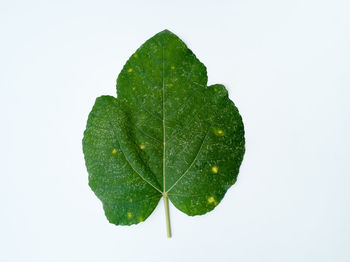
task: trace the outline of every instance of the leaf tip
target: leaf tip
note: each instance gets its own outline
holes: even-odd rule
[[[220,84],[215,84],[210,86],[209,87],[212,92],[213,92],[216,97],[228,97],[228,92],[224,85]]]
[[[171,30],[165,29],[159,33],[170,34],[174,34],[170,31]]]

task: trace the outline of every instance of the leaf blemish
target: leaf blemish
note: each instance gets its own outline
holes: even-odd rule
[[[141,150],[145,149],[145,145],[141,144],[140,147]]]
[[[213,196],[210,196],[208,199],[208,203],[212,204],[217,205],[217,202]]]
[[[218,167],[217,166],[213,166],[211,169],[211,171],[215,174],[219,173],[218,172]]]
[[[130,212],[127,213],[128,218],[132,218],[132,213]]]
[[[118,150],[114,149],[112,150],[112,154],[116,155],[115,154],[118,152],[116,151]]]
[[[174,70],[175,68],[175,66],[171,66],[171,69]]]
[[[214,129],[214,131],[215,135],[219,136],[223,136],[224,134],[223,130],[219,129]]]
[[[132,67],[131,69],[130,67],[127,71],[130,73],[133,71]]]

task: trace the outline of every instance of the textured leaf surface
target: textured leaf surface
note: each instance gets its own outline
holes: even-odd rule
[[[117,97],[103,96],[98,98],[89,116],[83,142],[83,149],[89,177],[89,185],[103,204],[106,216],[110,222],[119,225],[135,224],[147,218],[152,212],[162,196],[167,196],[178,209],[189,215],[200,215],[212,210],[221,200],[230,186],[235,183],[244,154],[244,129],[241,117],[233,102],[229,99],[227,91],[223,85],[207,86],[207,73],[205,67],[176,35],[166,30],[159,33],[144,43],[128,60],[117,79]]]

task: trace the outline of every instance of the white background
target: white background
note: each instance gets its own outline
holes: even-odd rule
[[[285,261],[350,261],[350,170],[349,166],[350,146],[349,102],[350,94],[350,5],[348,1],[294,1],[44,1],[0,1],[0,117],[1,121],[0,138],[1,179],[0,212],[0,261],[237,261],[241,262],[256,261],[276,262]],[[243,117],[246,133],[246,152],[237,183],[230,189],[221,203],[214,211],[203,216],[189,217],[171,205],[172,239],[166,239],[163,202],[146,221],[136,226],[118,227],[108,223],[104,215],[101,204],[87,185],[87,174],[82,153],[81,142],[87,118],[96,97],[102,95],[115,95],[115,82],[118,74],[129,56],[145,41],[156,33],[167,28],[183,39],[208,69],[209,84],[224,83],[229,90],[230,98],[236,103]]]

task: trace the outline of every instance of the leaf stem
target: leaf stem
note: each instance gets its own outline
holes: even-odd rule
[[[163,194],[164,205],[165,211],[166,223],[167,233],[167,237],[170,238],[171,238],[171,229],[170,222],[169,207],[169,203],[168,196],[165,194]]]

